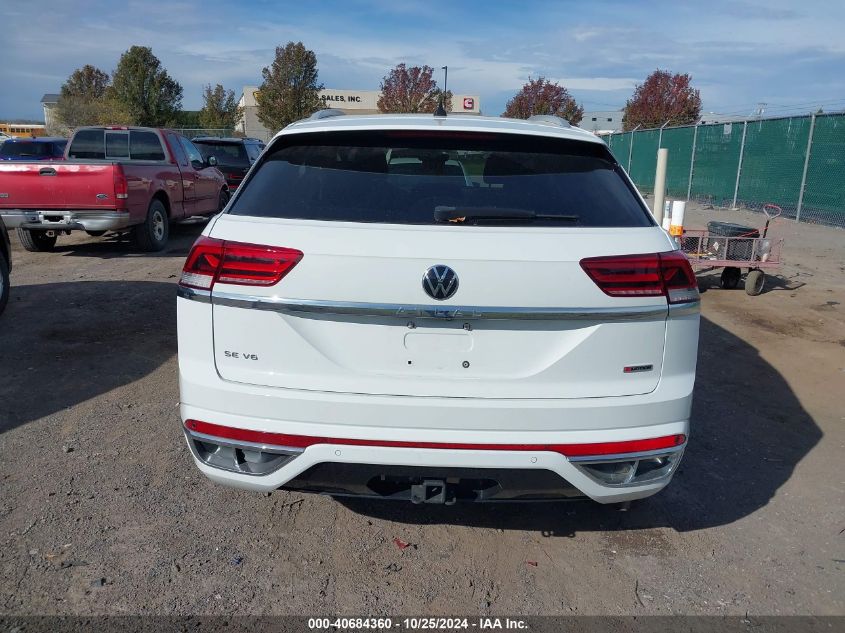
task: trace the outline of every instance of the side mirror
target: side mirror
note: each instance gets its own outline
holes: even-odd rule
[[[209,156],[206,160],[206,162],[207,166],[211,167],[215,167],[219,164],[215,156]]]

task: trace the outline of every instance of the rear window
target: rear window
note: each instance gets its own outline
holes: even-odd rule
[[[216,143],[209,141],[196,141],[192,141],[206,160],[209,156],[214,156],[220,166],[241,167],[248,167],[250,163],[249,157],[243,143]]]
[[[79,159],[124,159],[158,161],[166,159],[159,137],[155,132],[140,130],[107,130],[94,128],[81,130],[76,133],[72,140],[68,157]]]
[[[308,133],[280,137],[268,148],[230,206],[229,212],[236,215],[312,220],[403,224],[503,225],[621,227],[653,226],[653,221],[603,144],[514,135],[414,131]]]
[[[105,134],[105,154],[107,158],[129,158],[129,133],[124,131],[116,132],[107,131]]]
[[[53,147],[51,143],[43,142],[15,141],[0,143],[0,157],[7,158],[41,158],[53,156]]]
[[[159,137],[156,133],[148,131],[136,131],[134,130],[130,132],[129,148],[131,158],[135,160],[148,160],[155,161],[164,160],[165,156]]]
[[[70,150],[68,156],[69,158],[84,159],[105,159],[104,130],[100,129],[84,129],[78,131],[72,138]]]

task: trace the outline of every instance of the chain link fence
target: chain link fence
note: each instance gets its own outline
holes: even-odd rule
[[[604,138],[614,155],[641,191],[653,194],[657,149],[666,148],[669,153],[666,184],[667,197],[707,202],[719,206],[760,210],[765,203],[773,203],[783,208],[785,216],[796,220],[845,227],[845,113],[837,113],[750,120],[726,123],[633,131],[609,135]]]

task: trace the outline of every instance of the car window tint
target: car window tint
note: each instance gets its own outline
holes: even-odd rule
[[[202,163],[203,159],[202,155],[196,147],[187,139],[187,138],[179,136],[179,140],[184,150],[187,155],[190,162],[197,162]]]
[[[220,166],[241,167],[247,167],[250,163],[247,151],[242,143],[228,143],[205,141],[197,141],[193,143],[205,159],[213,155]]]
[[[88,159],[105,159],[104,129],[84,129],[78,131],[72,138],[70,150],[68,156],[69,158]]]
[[[159,137],[155,132],[149,131],[132,130],[130,133],[129,148],[132,160],[146,160],[157,161],[164,160],[165,156]]]
[[[257,160],[260,155],[261,151],[265,146],[253,143],[246,144],[246,149],[251,162]]]
[[[178,164],[182,166],[187,166],[187,158],[177,135],[172,133],[167,133],[167,139],[171,150]]]
[[[105,133],[105,158],[129,158],[129,134],[124,131],[107,131]]]
[[[0,144],[0,157],[7,158],[42,158],[50,155],[50,145],[47,143],[24,141],[12,141]]]
[[[548,218],[510,218],[506,225],[623,227],[652,226],[654,221],[604,144],[550,138],[494,134],[371,131],[297,134],[279,137],[271,144],[233,202],[228,212],[240,215],[336,221],[405,224],[435,224],[435,208],[445,206],[470,211],[492,209],[548,216],[577,216],[577,220],[564,222]],[[467,219],[462,225],[503,223],[494,219]]]

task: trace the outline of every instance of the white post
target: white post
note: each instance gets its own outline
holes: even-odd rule
[[[799,193],[799,197],[796,209],[796,223],[800,221],[801,209],[802,211],[809,162],[811,153],[814,130],[816,119],[816,113],[812,114],[810,128],[809,132],[801,183]]]
[[[654,191],[653,214],[658,225],[662,225],[664,210],[666,174],[668,158],[668,149],[663,148],[659,148],[657,154],[657,160]]]
[[[743,127],[743,131],[737,170],[734,195],[733,197],[732,210],[736,210],[737,197],[740,180],[746,138],[747,126],[747,121],[745,121]]]
[[[669,233],[672,238],[674,238],[679,245],[683,234],[683,229],[686,201],[675,201],[672,203],[671,220]]]
[[[698,123],[695,124],[694,130],[694,134],[692,146],[691,162],[688,180],[687,201],[689,201],[691,196],[691,188],[694,171],[695,155],[697,141]]]

